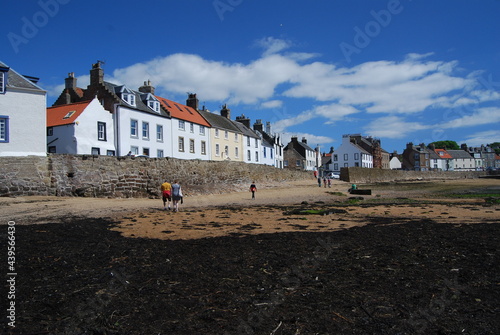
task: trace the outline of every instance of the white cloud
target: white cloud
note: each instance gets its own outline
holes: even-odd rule
[[[342,120],[349,115],[354,114],[360,111],[351,106],[339,105],[334,103],[334,104],[315,106],[313,109],[305,111],[301,113],[296,116],[279,120],[280,121],[275,122],[275,129],[279,129],[281,131],[285,131],[288,127],[295,126],[299,125],[312,119],[320,117],[328,119],[323,123],[329,124]]]
[[[422,124],[418,122],[411,122],[405,121],[402,117],[393,115],[379,118],[371,122],[364,128],[367,133],[371,136],[377,137],[381,138],[381,137],[394,139],[398,139],[407,137],[409,133],[412,133],[420,130],[424,130],[432,128],[432,126]]]
[[[290,142],[292,137],[297,137],[300,142],[304,137],[307,141],[307,145],[314,149],[317,145],[318,145],[335,142],[332,138],[325,136],[318,136],[313,134],[307,133],[301,133],[303,132],[297,133],[286,132],[282,133],[282,138],[283,142],[285,145]],[[325,151],[323,148],[321,151]]]
[[[281,100],[271,100],[269,101],[264,102],[259,106],[262,108],[266,109],[279,108],[283,106],[283,101]]]
[[[475,126],[489,124],[500,123],[500,107],[483,107],[483,108],[479,108],[470,115],[465,115],[461,117],[444,123],[439,125],[440,127],[445,129],[452,128],[470,127]]]
[[[500,130],[487,130],[489,131],[484,131],[473,134],[468,136],[465,140],[459,142],[461,143],[465,143],[469,146],[479,146],[483,144],[485,145],[488,144],[495,142],[500,142]]]

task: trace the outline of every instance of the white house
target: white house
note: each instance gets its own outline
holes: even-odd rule
[[[160,101],[163,108],[169,112],[172,119],[172,127],[170,130],[170,138],[172,157],[184,159],[191,159],[210,160],[211,155],[210,144],[210,135],[209,133],[210,125],[207,121],[198,111],[198,100],[195,94],[189,93],[186,105],[181,104],[158,96],[155,97]]]
[[[234,122],[235,126],[239,128],[243,136],[243,161],[247,163],[263,164],[267,164],[271,165],[272,162],[267,159],[263,159],[263,155],[262,140],[258,133],[252,130],[250,124],[250,119],[249,119],[243,115],[236,117],[236,122]]]
[[[371,154],[358,145],[351,141],[350,135],[343,135],[342,144],[332,154],[332,163],[330,167],[331,171],[339,172],[342,167],[356,167],[373,168],[373,158]]]
[[[17,72],[0,61],[0,156],[25,156],[29,155],[42,156],[46,156],[46,92],[37,85],[38,78],[29,77],[21,75]]]
[[[452,157],[453,161],[454,172],[455,171],[472,171],[476,170],[475,161],[474,157],[470,155],[467,151],[463,150],[447,150],[448,154]]]
[[[47,108],[47,151],[51,153],[74,154],[115,155],[116,153],[113,115],[102,106],[96,97],[94,100],[51,107]]]

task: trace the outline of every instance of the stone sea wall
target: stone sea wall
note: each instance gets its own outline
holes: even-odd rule
[[[422,180],[427,181],[453,179],[476,178],[488,175],[488,173],[484,171],[414,171],[394,170],[376,169],[366,168],[353,167],[349,168],[342,168],[341,171],[340,178],[351,183],[373,183],[386,182],[409,181],[413,181]]]
[[[155,197],[159,195],[159,187],[164,180],[172,181],[177,180],[181,183],[185,194],[214,194],[247,189],[251,182],[271,184],[286,181],[312,179],[312,173],[278,169],[268,166],[227,161],[223,162],[191,160],[184,160],[169,158],[118,157],[104,156],[51,154],[46,157],[0,157],[0,196],[48,195],[63,196],[107,197]]]

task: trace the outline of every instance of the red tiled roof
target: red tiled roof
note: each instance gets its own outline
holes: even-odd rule
[[[47,122],[47,127],[57,126],[61,125],[72,124],[85,109],[89,105],[91,101],[86,101],[82,102],[63,105],[47,108],[47,114],[46,112]]]
[[[160,102],[163,108],[169,111],[171,116],[175,118],[187,121],[208,127],[211,125],[202,117],[200,113],[191,107],[163,98],[159,96],[155,96]]]
[[[452,159],[453,158],[446,150],[442,149],[435,149],[434,151],[437,153],[440,158]]]

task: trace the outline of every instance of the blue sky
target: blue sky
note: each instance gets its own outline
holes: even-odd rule
[[[306,138],[311,146],[320,145],[322,151],[340,145],[343,134],[356,133],[380,138],[384,150],[402,152],[407,142],[426,143],[441,140],[452,140],[472,146],[500,141],[500,0],[466,1],[460,0],[422,1],[298,0],[294,1],[252,0],[115,1],[71,0],[8,1],[2,7],[7,10],[0,21],[2,36],[0,59],[20,73],[41,78],[40,85],[48,91],[48,105],[52,104],[60,93],[68,73],[74,72],[80,87],[86,87],[92,62],[104,61],[105,79],[137,89],[145,80],[151,80],[159,95],[184,103],[188,92],[197,93],[200,103],[215,112],[225,103],[232,111],[232,117],[243,114],[253,120],[272,121],[272,131],[282,133],[286,139],[293,135]]]

